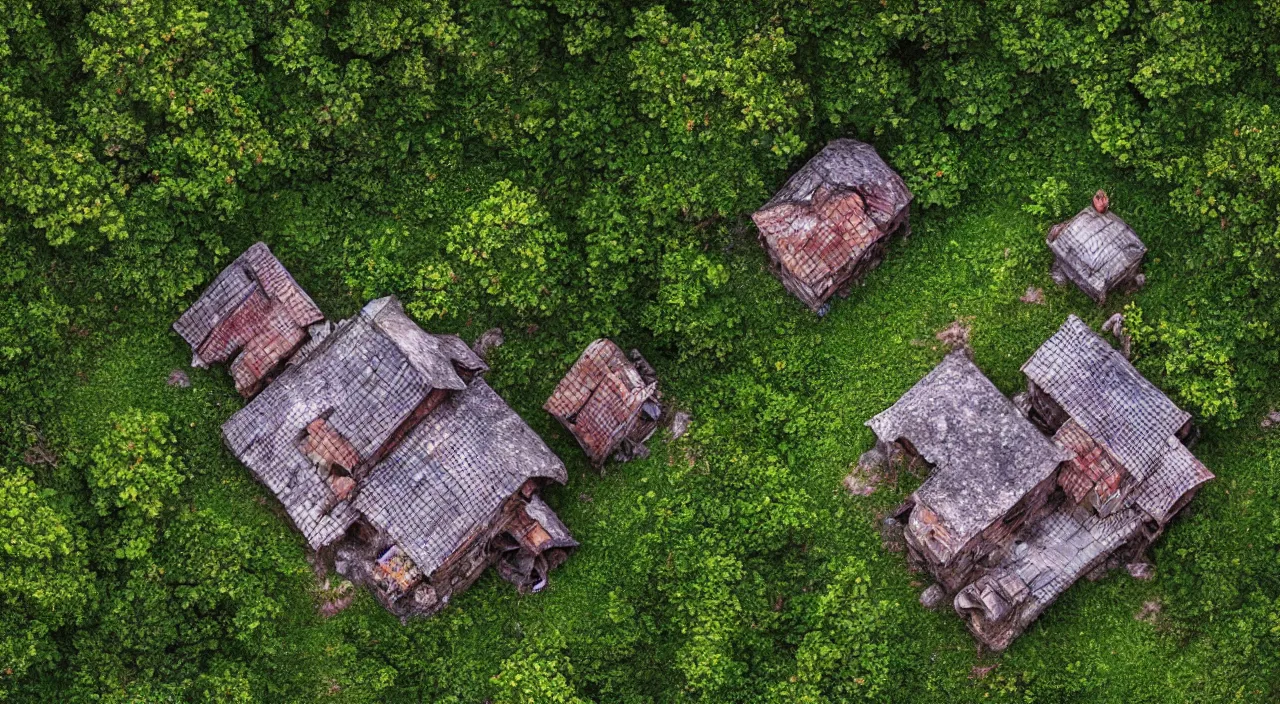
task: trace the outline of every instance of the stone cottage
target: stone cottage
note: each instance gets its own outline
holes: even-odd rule
[[[522,591],[541,590],[549,573],[577,545],[561,522],[537,494],[542,485],[566,482],[565,467],[543,442],[482,379],[487,366],[457,336],[428,334],[408,318],[394,296],[372,301],[348,321],[312,325],[307,341],[294,352],[279,375],[222,426],[226,445],[277,498],[310,547],[346,577],[369,586],[390,611],[402,616],[434,613],[493,565]]]
[[[901,227],[909,231],[909,204],[913,197],[900,176],[885,163],[871,145],[851,139],[836,139],[804,165],[753,217],[773,271],[788,290],[821,316],[827,312],[829,299],[838,292],[847,295],[849,287],[883,259],[888,238]]]

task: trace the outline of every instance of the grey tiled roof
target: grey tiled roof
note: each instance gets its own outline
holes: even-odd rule
[[[1167,453],[1181,446],[1174,434],[1191,418],[1145,378],[1120,354],[1078,317],[1071,315],[1056,333],[1045,342],[1021,368],[1027,377],[1042,389],[1097,441],[1105,445],[1139,482],[1152,474]]]
[[[1082,210],[1063,227],[1056,238],[1049,242],[1050,249],[1058,256],[1069,263],[1073,269],[1083,277],[1095,291],[1104,292],[1132,265],[1142,258],[1147,249],[1127,223],[1112,211],[1099,213],[1091,206]]]
[[[374,468],[353,502],[356,508],[400,545],[424,574],[431,574],[469,537],[489,525],[504,502],[529,478],[540,477],[563,483],[568,479],[563,464],[528,426],[482,379],[474,379],[464,391],[451,395]]]
[[[914,494],[943,520],[951,537],[951,546],[956,549],[1011,509],[1023,496],[1051,475],[1070,456],[1036,429],[963,353],[957,352],[948,355],[942,362],[889,408],[867,422],[882,442],[893,442],[905,437],[936,470]]]
[[[290,366],[245,407],[223,424],[223,434],[230,448],[252,472],[278,496],[313,548],[334,541],[358,516],[342,501],[327,514],[323,511],[331,494],[324,479],[303,454],[300,443],[310,422],[321,417],[354,448],[361,460],[369,460],[434,388],[467,388],[451,365],[456,362],[465,368],[483,370],[485,365],[458,340],[427,334],[406,318],[394,297],[371,302],[356,316],[340,323],[301,363]],[[497,436],[509,431],[509,418],[499,428],[473,427],[478,444],[501,442]],[[533,433],[521,423],[524,433]]]

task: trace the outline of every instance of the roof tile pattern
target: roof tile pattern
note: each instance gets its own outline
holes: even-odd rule
[[[813,310],[818,310],[851,276],[858,262],[872,245],[889,235],[913,197],[900,177],[884,162],[870,145],[850,139],[838,139],[829,144],[798,171],[753,217],[766,250],[787,288]]]
[[[478,358],[449,341],[441,342],[419,329],[411,332],[403,322],[413,326],[394,297],[371,302],[356,316],[339,324],[302,363],[288,367],[279,378],[223,425],[224,436],[231,449],[252,472],[278,496],[314,549],[335,541],[358,516],[345,501],[334,503],[324,474],[307,458],[303,439],[315,420],[324,419],[324,435],[344,441],[333,449],[336,460],[349,461],[346,453],[353,452],[360,461],[369,460],[427,397],[435,383],[466,386],[451,366],[456,363],[464,368],[485,368]],[[473,429],[474,433],[493,434],[495,430]],[[438,361],[425,359],[431,353],[439,356]]]
[[[513,410],[479,377],[464,390],[449,397],[374,468],[353,503],[375,526],[387,532],[425,574],[431,574],[470,537],[488,527],[507,498],[518,491],[526,480],[536,477],[563,483],[568,479],[563,464]]]
[[[1083,209],[1060,229],[1057,236],[1049,240],[1049,249],[1082,278],[1087,293],[1096,299],[1118,282],[1131,267],[1142,259],[1147,249],[1127,223],[1112,211],[1100,213],[1090,206]]]
[[[1021,368],[1026,376],[1064,409],[1086,433],[1109,450],[1137,481],[1141,481],[1151,475],[1175,445],[1180,445],[1175,436],[1190,417],[1145,378],[1118,352],[1078,317],[1071,315],[1056,333],[1043,344]]]
[[[224,362],[240,353],[232,364],[231,371],[238,391],[245,396],[252,395],[264,377],[288,357],[306,338],[306,327],[324,318],[311,299],[262,242],[252,246],[220,273],[200,298],[172,326],[194,350],[193,365],[201,367]]]
[[[599,464],[607,459],[635,425],[645,402],[654,396],[657,390],[656,383],[646,384],[633,363],[612,340],[602,338],[590,343],[544,404],[544,409],[558,419],[576,438],[592,462]]]

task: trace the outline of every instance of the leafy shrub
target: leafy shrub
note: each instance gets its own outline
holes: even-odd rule
[[[113,427],[93,450],[87,473],[93,504],[100,515],[108,518],[116,557],[133,560],[145,557],[157,538],[156,520],[177,494],[179,487],[186,478],[185,468],[181,459],[173,455],[176,440],[169,430],[169,418],[165,413],[131,410],[110,416]]]

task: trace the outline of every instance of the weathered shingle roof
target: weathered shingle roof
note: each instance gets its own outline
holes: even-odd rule
[[[479,377],[462,391],[452,395],[406,436],[402,443],[375,466],[354,500],[354,506],[376,526],[386,531],[425,575],[434,572],[470,536],[488,526],[506,499],[517,491],[528,478],[541,477],[563,483],[568,479],[562,463],[524,421]]]
[[[327,430],[349,443],[362,461],[370,460],[434,388],[467,388],[451,365],[483,370],[484,364],[458,340],[427,334],[409,320],[394,297],[371,302],[356,316],[340,323],[303,362],[288,367],[278,379],[223,425],[223,434],[232,451],[277,495],[313,547],[319,547],[339,537],[356,516],[343,501],[327,515],[322,514],[331,493],[324,480],[302,453],[307,426],[318,418],[325,417]]]
[[[1146,247],[1124,220],[1110,210],[1100,214],[1091,206],[1085,208],[1063,226],[1056,237],[1049,241],[1050,249],[1069,264],[1097,292],[1104,292],[1121,277],[1125,271],[1145,255]]]
[[[1179,443],[1162,456],[1155,469],[1140,486],[1135,489],[1131,497],[1135,505],[1162,525],[1172,517],[1171,512],[1178,500],[1188,492],[1215,478],[1212,474],[1183,444]]]
[[[830,143],[790,178],[787,182],[753,217],[769,256],[781,270],[788,288],[812,309],[818,310],[847,277],[851,263],[855,262],[876,242],[889,234],[889,228],[913,197],[900,177],[884,162],[870,145],[851,139],[839,139]]]
[[[1119,353],[1075,315],[1071,315],[1056,333],[1045,342],[1021,368],[1026,376],[1052,398],[1093,438],[1107,447],[1139,482],[1151,475],[1167,453],[1182,446],[1175,435],[1190,417],[1147,380]]]
[[[202,367],[227,361],[232,355],[239,353],[230,370],[241,393],[247,395],[255,389],[259,381],[298,347],[306,338],[305,327],[324,319],[318,307],[273,255],[264,243],[258,242],[249,248],[220,273],[195,303],[172,326],[193,349],[193,365]]]
[[[954,550],[1006,513],[1031,490],[1050,476],[1069,455],[1037,430],[962,352],[953,352],[894,404],[867,422],[882,442],[893,442],[905,437],[936,469],[914,495],[939,516],[946,528]]]
[[[656,384],[646,384],[633,363],[612,340],[602,338],[591,343],[559,383],[544,405],[544,409],[558,419],[575,437],[593,462],[604,462],[634,425],[643,405],[656,391]]]
[[[1002,650],[1066,590],[1136,534],[1140,524],[1139,513],[1132,509],[1122,509],[1105,518],[1065,505],[1027,528],[1011,551],[995,569],[960,591],[955,600],[956,611],[970,620],[970,627],[990,648]],[[992,628],[987,624],[1012,619],[1016,625]]]

